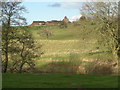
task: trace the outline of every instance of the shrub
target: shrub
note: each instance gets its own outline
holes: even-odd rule
[[[89,74],[93,74],[104,75],[108,75],[113,74],[113,68],[110,63],[101,61],[99,60],[100,61],[97,60],[93,62],[89,62],[85,67],[86,73]]]
[[[56,73],[78,73],[79,66],[80,66],[82,62],[81,61],[79,58],[78,54],[74,53],[70,53],[69,59],[68,60],[64,60],[64,59],[61,61],[54,61],[47,64],[41,68],[42,72]]]
[[[91,22],[91,25],[96,25],[96,23],[95,22]]]
[[[67,23],[62,23],[58,26],[62,29],[63,28],[67,28],[67,26],[68,28]]]
[[[77,21],[72,24],[75,26],[80,26],[82,24],[78,21]]]
[[[55,62],[56,61],[49,63],[41,68],[42,72],[47,73],[45,72],[52,73],[73,73],[72,68],[72,66],[69,62],[65,61],[59,61]]]
[[[69,59],[69,63],[73,64],[74,65],[80,65],[82,62],[80,59],[79,55],[76,53],[72,52],[71,54],[70,52]]]

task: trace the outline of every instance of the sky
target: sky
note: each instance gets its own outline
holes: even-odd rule
[[[28,12],[24,14],[24,17],[26,17],[28,24],[28,25],[32,23],[34,21],[44,21],[57,20],[61,20],[65,17],[63,16],[67,16],[68,17],[70,21],[74,21],[79,18],[80,18],[81,14],[80,13],[80,7],[82,6],[82,2],[23,2],[22,4],[26,7],[27,11]]]

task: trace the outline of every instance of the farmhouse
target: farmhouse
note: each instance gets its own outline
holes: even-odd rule
[[[34,22],[30,25],[28,26],[41,26],[52,25],[56,25],[64,23],[70,23],[69,19],[65,16],[63,20],[61,21],[54,20],[48,21],[44,22],[46,21],[32,21]]]
[[[65,16],[63,20],[62,21],[66,23],[70,23],[69,19]]]
[[[34,22],[30,25],[28,26],[40,26],[45,25],[46,22],[44,21],[32,21]]]
[[[51,25],[60,24],[64,22],[62,21],[52,20],[53,21],[48,21],[47,20],[46,25]]]

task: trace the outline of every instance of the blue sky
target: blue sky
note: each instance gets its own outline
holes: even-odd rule
[[[44,21],[57,20],[61,20],[65,17],[63,16],[67,16],[71,21],[75,20],[82,15],[80,15],[80,10],[79,10],[82,5],[82,3],[80,2],[24,2],[22,3],[27,9],[28,13],[25,13],[24,16],[26,17],[28,24],[28,25],[32,23],[32,21]]]

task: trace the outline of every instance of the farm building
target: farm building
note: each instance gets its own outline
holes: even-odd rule
[[[55,25],[63,23],[69,23],[70,22],[68,18],[67,19],[66,15],[62,21],[55,20],[49,21],[44,22],[46,21],[32,21],[34,22],[30,25],[28,26],[42,26],[51,25]]]
[[[68,18],[67,19],[66,15],[62,21],[66,23],[69,23],[70,22]]]
[[[46,22],[44,21],[32,21],[34,22],[30,25],[28,26],[40,26],[45,25]]]

